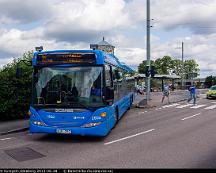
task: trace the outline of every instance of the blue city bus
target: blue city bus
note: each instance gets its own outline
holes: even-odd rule
[[[36,51],[33,56],[32,61],[33,68],[32,83],[32,100],[29,113],[30,113],[30,133],[43,133],[62,134],[98,136],[105,136],[114,128],[118,121],[131,106],[134,98],[134,94],[133,89],[134,83],[132,75],[134,71],[128,66],[120,62],[116,56],[99,50],[57,50],[55,51]]]

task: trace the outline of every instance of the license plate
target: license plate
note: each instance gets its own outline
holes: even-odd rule
[[[56,133],[63,134],[71,134],[72,133],[71,130],[58,129],[57,128]]]

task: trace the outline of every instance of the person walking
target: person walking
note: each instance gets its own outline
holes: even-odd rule
[[[193,105],[197,104],[196,103],[196,88],[194,82],[190,88],[189,87],[190,95],[188,100],[188,104],[193,98]]]
[[[139,94],[144,95],[144,92],[141,86],[140,85],[136,85],[136,89],[137,95]]]
[[[168,84],[165,84],[163,88],[163,90],[162,103],[163,103],[165,97],[167,97],[168,101],[168,103],[170,103],[169,98],[170,92],[170,88]]]

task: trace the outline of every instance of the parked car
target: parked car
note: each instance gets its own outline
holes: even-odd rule
[[[212,86],[211,86],[207,93],[206,98],[208,99],[212,98],[216,98],[216,85]]]

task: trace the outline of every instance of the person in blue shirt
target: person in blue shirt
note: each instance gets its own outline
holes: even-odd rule
[[[97,96],[101,96],[101,90],[95,87],[95,85],[93,85],[91,89],[91,95]]]
[[[193,98],[193,103],[195,106],[196,102],[196,88],[194,82],[193,85],[189,88],[190,94],[190,98],[188,100],[188,104]]]

